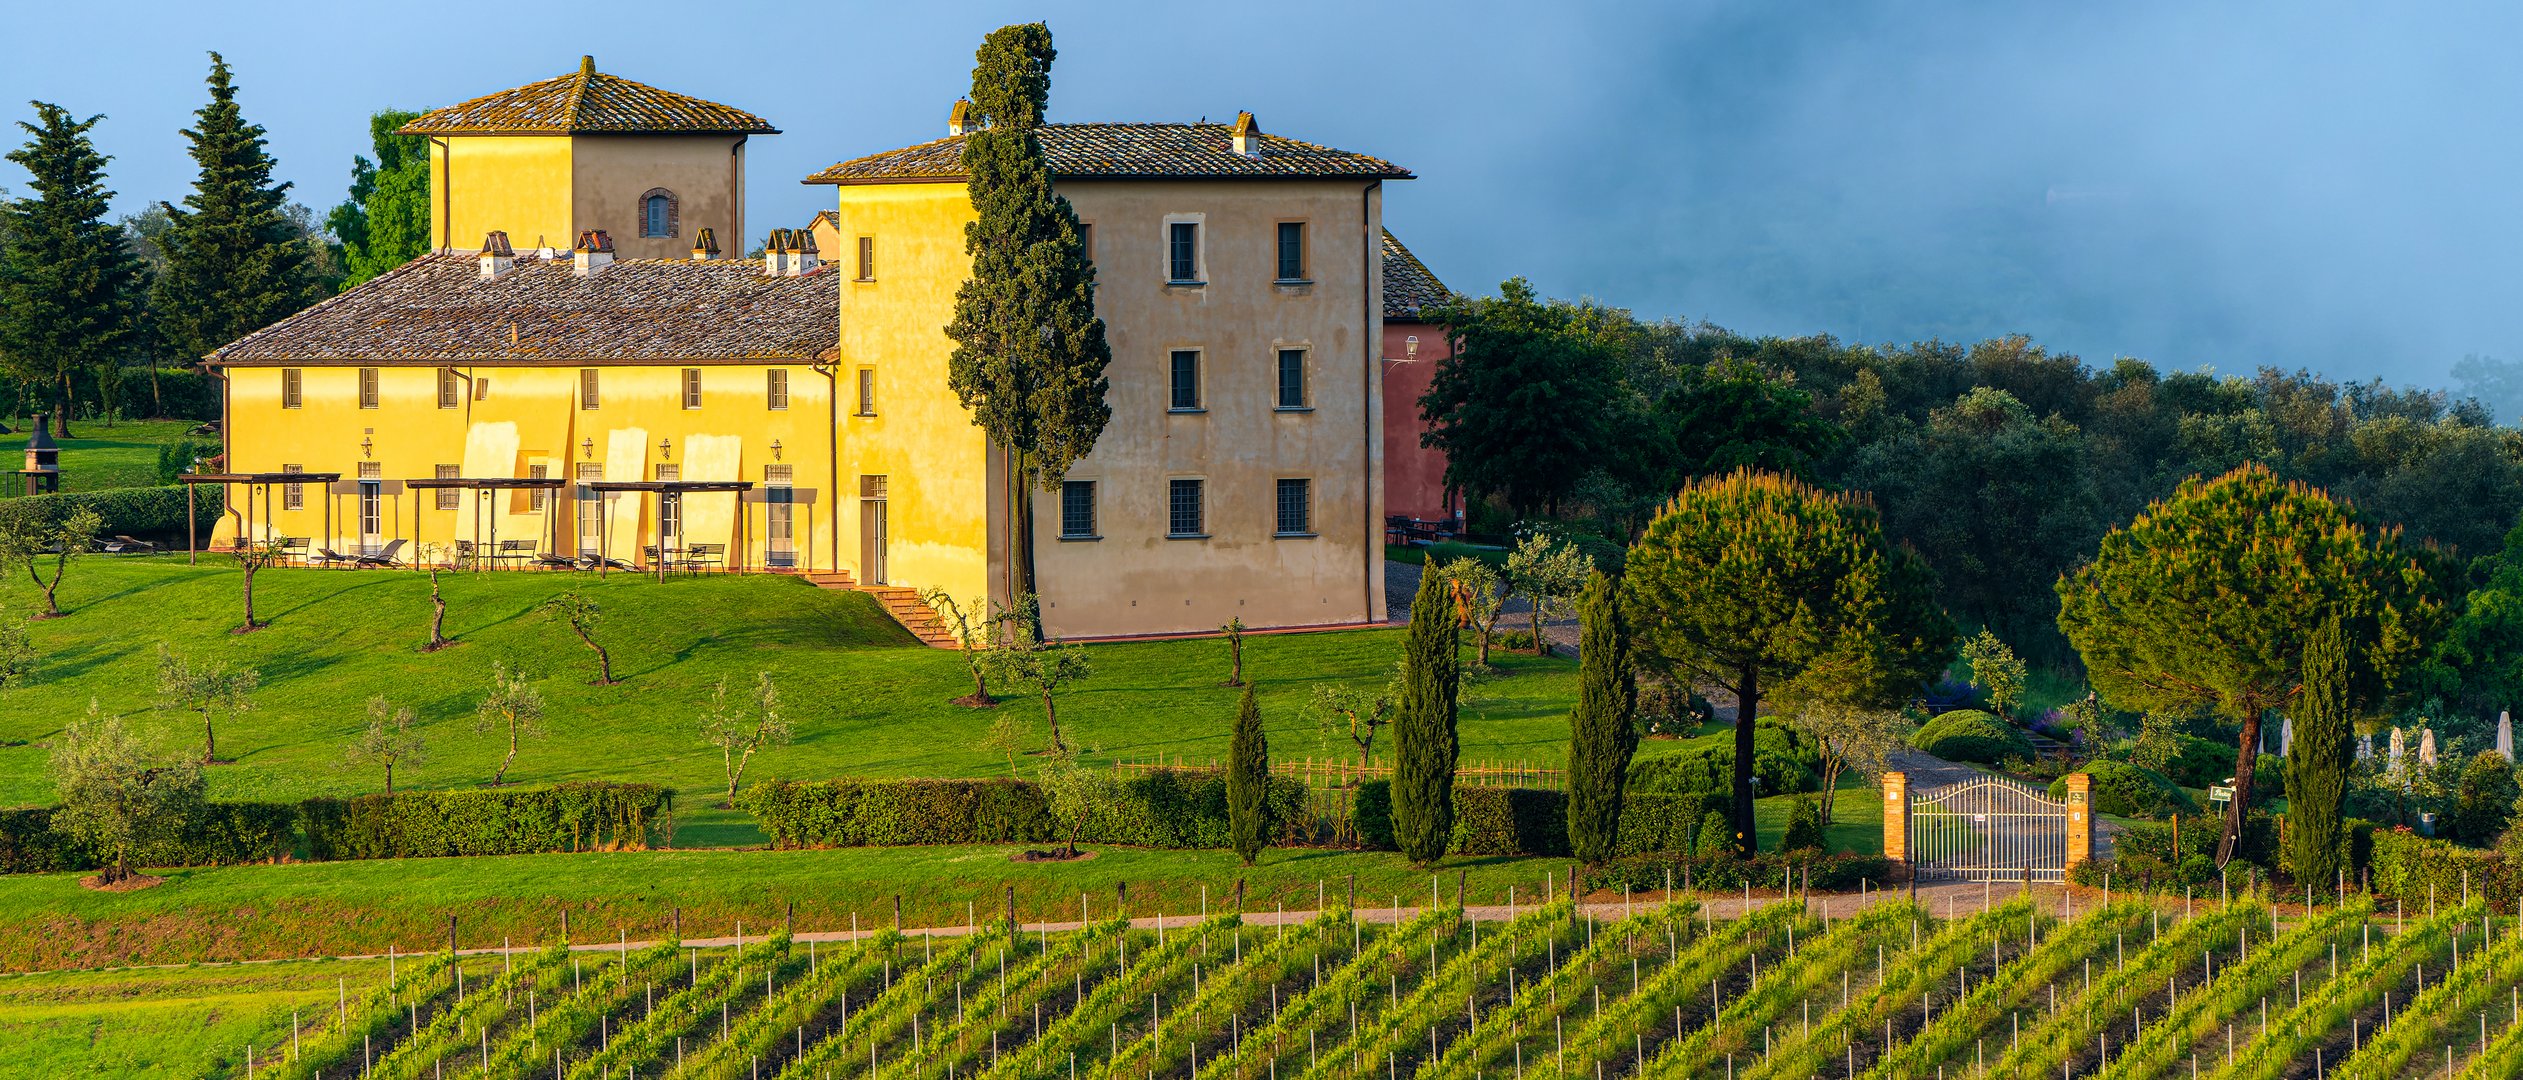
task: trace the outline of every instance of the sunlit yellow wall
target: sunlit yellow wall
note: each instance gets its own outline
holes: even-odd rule
[[[572,139],[565,137],[517,136],[433,137],[431,149],[431,243],[436,249],[477,250],[488,231],[505,230],[520,252],[541,243],[566,251],[574,242]]]
[[[1381,191],[1362,182],[1138,182],[1066,183],[1060,188],[1093,228],[1100,305],[1112,347],[1112,418],[1096,449],[1070,476],[1098,482],[1098,540],[1062,540],[1057,493],[1034,497],[1038,584],[1052,631],[1070,635],[1124,635],[1212,629],[1235,617],[1254,627],[1341,624],[1383,619],[1379,410],[1374,350],[1380,329],[1378,236]],[[954,292],[969,271],[961,233],[972,212],[961,184],[840,186],[836,260],[853,276],[856,237],[876,237],[876,280],[842,282],[844,472],[892,476],[892,580],[971,593],[998,585],[1004,554],[996,549],[1005,514],[982,439],[945,381]],[[1167,287],[1163,243],[1170,214],[1200,217],[1208,282],[1198,289]],[[1184,541],[1167,537],[1167,494],[1173,477],[1199,477],[1207,483],[1208,537]],[[1167,412],[1167,359],[1177,347],[1204,351],[1204,413]],[[1284,476],[1312,481],[1312,536],[1275,536],[1275,482]],[[1278,349],[1308,349],[1309,409],[1281,411],[1274,406]],[[1275,283],[1277,223],[1307,223],[1309,285]],[[848,380],[857,366],[876,367],[881,387],[878,418],[849,418]],[[843,532],[855,559],[855,520]]]
[[[359,409],[356,366],[303,366],[301,408],[281,407],[281,367],[230,368],[230,472],[278,472],[287,464],[355,479],[361,462],[374,462],[386,481],[433,478],[439,465],[456,465],[465,477],[524,477],[539,463],[555,478],[574,479],[582,462],[602,465],[606,480],[655,480],[659,463],[674,464],[683,480],[765,480],[767,465],[788,464],[795,488],[815,490],[814,503],[794,507],[799,567],[829,569],[830,429],[826,384],[807,365],[701,365],[702,407],[684,409],[679,366],[607,366],[600,370],[598,408],[580,409],[577,366],[459,366],[470,390],[456,408],[440,408],[436,367],[381,367],[377,409]],[[538,539],[563,554],[581,550],[577,508],[567,493],[538,514],[527,492],[462,493],[457,510],[440,510],[433,491],[406,491],[386,509],[381,539],[404,538],[408,553],[442,552],[456,540]],[[728,493],[685,494],[682,543],[727,543],[732,564],[758,568],[764,561],[765,508]],[[257,499],[255,535],[302,536],[342,551],[357,546],[355,496],[334,496],[328,532],[325,492],[310,487],[303,510],[287,512],[277,491],[266,523]],[[608,555],[631,562],[656,539],[657,506],[653,495],[626,493],[611,497]],[[768,369],[774,366],[788,370],[789,403],[785,411],[768,408]],[[234,535],[233,517],[218,532],[222,542]]]
[[[605,230],[622,258],[687,258],[699,228],[710,227],[727,257],[740,257],[747,248],[742,193],[744,178],[743,138],[732,135],[686,136],[439,136],[432,147],[432,245],[443,249],[475,250],[490,230],[504,230],[521,253],[540,244],[567,251],[584,230]],[[676,196],[678,208],[673,236],[642,237],[641,197],[659,187]]]
[[[952,316],[956,290],[969,271],[961,231],[972,213],[964,184],[844,186],[839,189],[839,251],[823,252],[840,275],[840,343],[843,561],[862,579],[860,475],[887,477],[888,582],[921,587],[944,587],[959,596],[981,596],[990,589],[989,512],[992,489],[984,439],[947,384],[951,343],[943,330]],[[857,416],[855,389],[860,367],[875,370],[878,387],[875,416]],[[876,271],[873,281],[855,281],[855,237],[877,236]]]

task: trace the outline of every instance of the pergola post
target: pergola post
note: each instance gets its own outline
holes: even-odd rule
[[[188,565],[197,565],[198,540],[196,496],[195,484],[186,484],[187,500],[187,521]]]

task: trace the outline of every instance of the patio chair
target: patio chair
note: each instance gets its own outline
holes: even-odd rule
[[[687,550],[682,568],[695,573],[704,568],[726,569],[726,545],[717,543],[692,544]]]
[[[310,538],[298,537],[280,537],[277,541],[280,559],[285,562],[304,564],[308,561],[308,553]]]
[[[452,569],[469,569],[474,566],[477,555],[477,545],[471,540],[457,540],[453,542]]]
[[[494,568],[500,563],[510,561],[521,562],[535,560],[537,542],[533,540],[503,540],[498,542],[497,550],[490,555]]]
[[[406,546],[406,541],[398,538],[388,542],[386,546],[375,554],[360,556],[355,560],[358,565],[364,567],[399,567],[403,565],[398,553]]]

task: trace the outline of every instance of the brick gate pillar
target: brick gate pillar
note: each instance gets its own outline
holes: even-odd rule
[[[1910,855],[1907,846],[1909,810],[1909,784],[1905,772],[1889,771],[1883,775],[1884,796],[1883,817],[1883,855],[1893,863],[1906,863]]]
[[[2093,855],[2093,825],[2091,811],[2091,778],[2089,774],[2077,773],[2065,777],[2067,811],[2065,846],[2065,866],[2070,868],[2090,860]]]

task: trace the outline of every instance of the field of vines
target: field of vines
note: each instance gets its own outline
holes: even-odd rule
[[[405,957],[378,986],[335,993],[326,1010],[268,1038],[253,1075],[291,1078],[610,1077],[962,1080],[1181,1078],[1185,1080],[1451,1080],[1536,1076],[1815,1080],[1825,1078],[2097,1077],[2116,1080],[2523,1077],[2523,937],[2514,918],[2472,902],[2406,912],[2358,900],[2283,917],[2256,899],[2197,906],[2126,899],[2054,915],[2020,898],[1957,914],[1883,895],[1862,909],[1847,899],[1773,902],[1739,919],[1718,919],[1689,899],[1577,910],[1566,899],[1475,922],[1444,906],[1391,921],[1354,919],[1345,909],[1259,926],[1227,914],[1157,930],[1116,918],[1061,932],[1001,924],[965,937],[883,933],[853,942],[750,941],[737,948],[549,949],[494,958]]]

